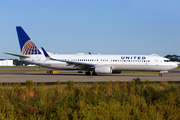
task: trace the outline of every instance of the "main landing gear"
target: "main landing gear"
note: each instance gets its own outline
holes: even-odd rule
[[[93,71],[92,75],[96,75],[98,74]]]
[[[84,74],[87,75],[91,75],[91,73],[92,72],[88,71]]]
[[[78,73],[83,73],[83,71],[81,70],[79,70]]]
[[[91,73],[92,72],[88,71],[84,74],[87,75],[91,75]],[[97,72],[96,74],[93,70],[92,75],[97,75]]]

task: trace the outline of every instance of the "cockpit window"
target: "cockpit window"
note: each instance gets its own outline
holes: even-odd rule
[[[170,62],[170,60],[164,60],[164,62]]]

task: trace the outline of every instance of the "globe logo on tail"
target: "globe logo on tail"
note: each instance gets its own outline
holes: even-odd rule
[[[41,54],[41,53],[34,43],[32,42],[34,41],[30,40],[28,41],[24,44],[24,45],[22,49],[22,55],[30,55]]]

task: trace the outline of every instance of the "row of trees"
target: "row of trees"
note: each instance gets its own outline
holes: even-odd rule
[[[30,64],[21,60],[15,59],[13,59],[13,64],[15,65],[19,65],[17,66],[21,65],[19,66],[26,65]]]
[[[176,55],[169,55],[169,54],[165,56],[167,58],[171,60],[171,61],[175,61],[180,62],[180,57],[179,57]]]

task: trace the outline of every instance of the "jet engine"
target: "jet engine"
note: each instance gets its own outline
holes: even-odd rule
[[[99,66],[95,67],[95,73],[100,74],[111,74],[112,72],[112,67],[110,66],[102,65],[104,66]]]

